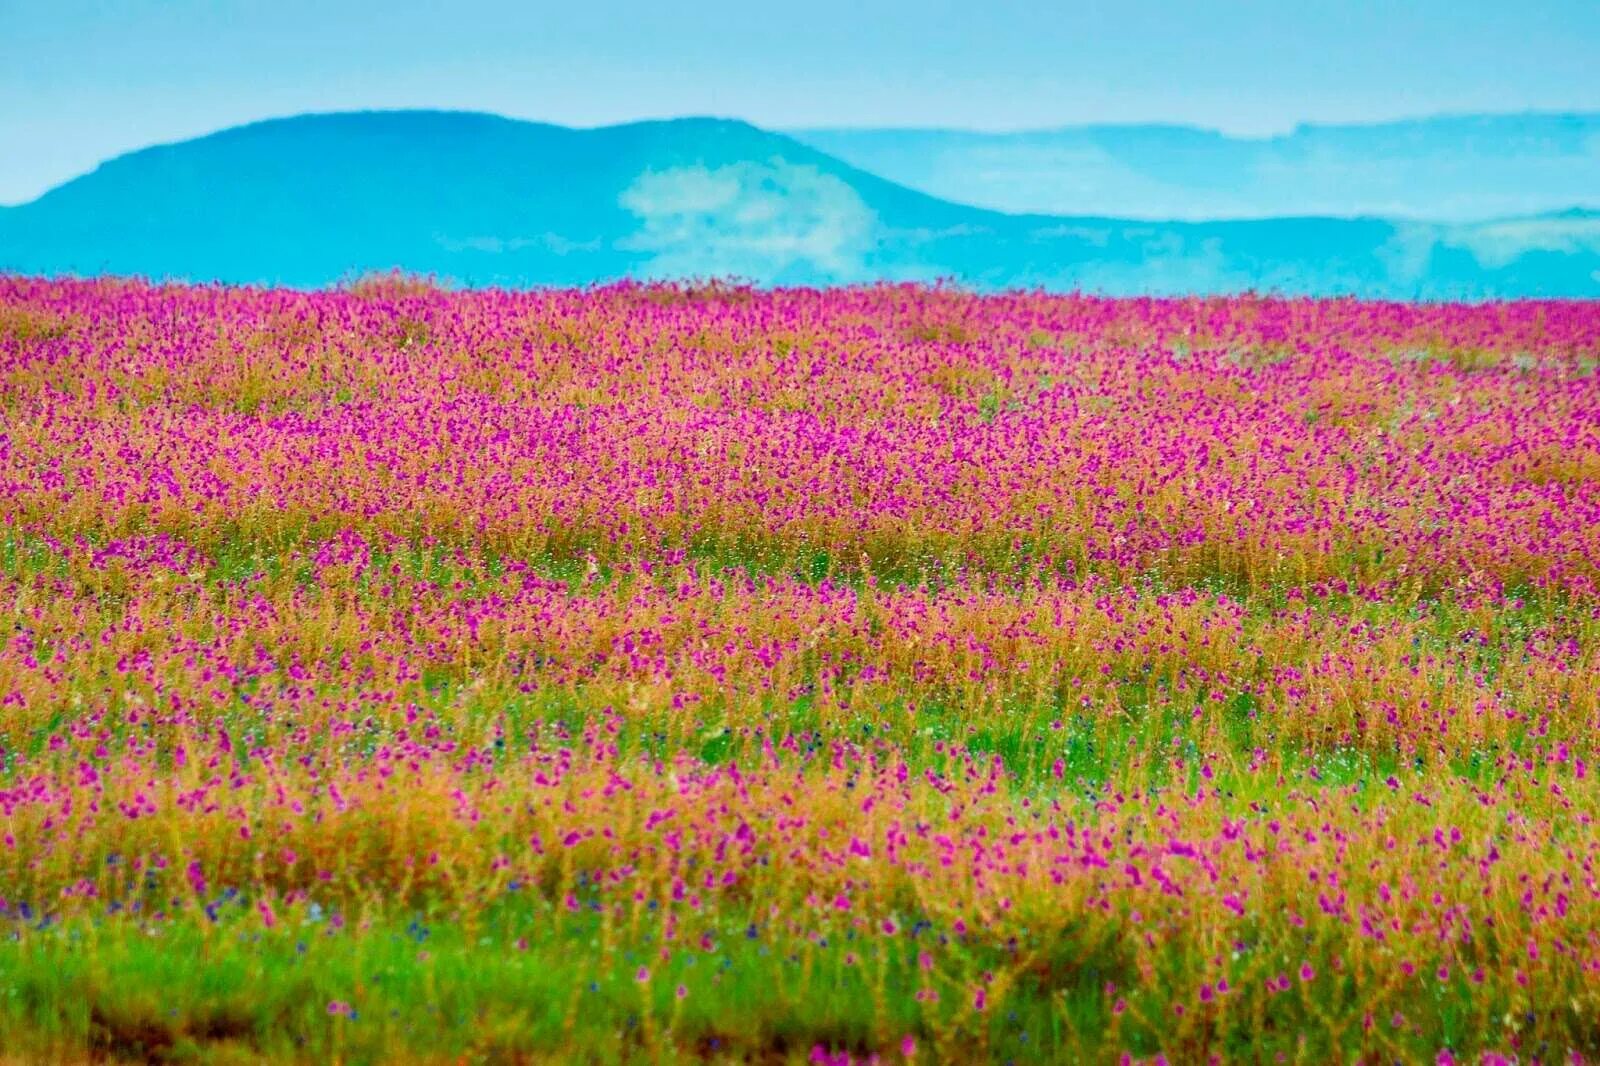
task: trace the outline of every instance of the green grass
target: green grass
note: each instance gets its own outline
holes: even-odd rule
[[[79,919],[41,929],[16,923],[0,941],[0,1047],[26,1061],[231,1062],[526,1062],[551,1060],[600,1062],[805,1061],[816,1046],[897,1060],[908,1035],[930,1061],[1099,1061],[1120,1049],[1151,1055],[1168,1043],[1167,1011],[1203,960],[1201,947],[1169,943],[1144,973],[1102,923],[1069,924],[1050,943],[985,943],[910,924],[896,938],[862,935],[841,926],[801,936],[721,907],[712,946],[676,942],[664,961],[660,937],[621,918],[589,912],[557,916],[549,901],[523,893],[470,931],[420,915],[370,918],[335,930],[332,918],[303,907],[285,909],[278,926],[267,931],[241,900],[212,923],[194,914],[157,919]],[[1433,1057],[1433,1040],[1471,1044],[1487,1021],[1505,1022],[1518,1009],[1459,978],[1421,991],[1403,1005],[1410,1027],[1371,1033],[1330,1024],[1323,1005],[1356,992],[1355,974],[1337,972],[1338,944],[1307,944],[1320,976],[1279,996],[1253,985],[1229,990],[1234,1002],[1178,1054],[1258,1062],[1280,1052],[1290,1061],[1350,1061],[1375,1054],[1408,1062]],[[995,991],[979,1015],[972,998],[982,973],[1022,951],[1031,959],[1019,981]],[[1537,1008],[1582,1047],[1600,1033],[1559,1003]],[[943,945],[940,971],[920,972],[918,946],[938,938]],[[1111,983],[1123,994],[1126,1009],[1115,1015],[1103,991]],[[917,1001],[918,988],[938,990],[938,1003]],[[1264,957],[1262,973],[1288,964]]]

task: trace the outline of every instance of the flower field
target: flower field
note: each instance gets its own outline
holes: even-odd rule
[[[625,285],[579,291],[451,292],[395,277],[312,293],[0,277],[0,1062],[154,1061],[1361,1062],[1600,1062],[1600,304],[1428,305],[1268,299],[1118,300],[894,286],[820,291]]]

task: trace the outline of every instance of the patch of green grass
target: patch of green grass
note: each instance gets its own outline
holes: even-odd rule
[[[1402,1006],[1416,1028],[1369,1034],[1325,1009],[1356,991],[1355,975],[1340,970],[1338,943],[1306,943],[1301,950],[1319,976],[1279,995],[1255,983],[1234,986],[1226,1009],[1173,1044],[1172,1003],[1205,1010],[1192,996],[1205,949],[1174,941],[1134,958],[1133,939],[1098,920],[1051,922],[1049,934],[988,942],[979,934],[953,934],[906,914],[893,935],[879,935],[823,916],[747,914],[727,903],[705,917],[705,930],[667,942],[658,923],[582,907],[574,913],[524,889],[468,930],[422,911],[345,922],[308,906],[284,907],[273,928],[264,928],[250,906],[235,906],[213,923],[189,911],[155,921],[119,915],[39,928],[14,923],[0,941],[0,1047],[26,1061],[229,1062],[806,1062],[816,1046],[896,1062],[908,1037],[925,1061],[1098,1062],[1123,1050],[1175,1060],[1250,1060],[1282,1053],[1328,1062],[1370,1057],[1433,1058],[1439,1039],[1458,1047],[1480,1043],[1483,1026],[1510,1006],[1464,980],[1422,983]],[[1556,1006],[1550,1016],[1581,1047],[1587,1029]],[[983,975],[1010,965],[1018,977],[1003,987],[988,988]],[[1263,955],[1263,977],[1289,964]]]

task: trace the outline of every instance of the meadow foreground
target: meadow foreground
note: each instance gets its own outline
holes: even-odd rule
[[[762,292],[723,286],[450,293],[398,278],[316,293],[0,277],[0,1061],[975,1061],[1596,1062],[1600,1047],[1600,303],[1421,305],[1270,299],[1132,300],[964,293],[911,286]]]

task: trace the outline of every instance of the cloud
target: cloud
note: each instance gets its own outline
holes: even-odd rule
[[[1589,212],[1567,212],[1545,216],[1461,224],[1397,223],[1392,237],[1376,253],[1388,272],[1388,280],[1402,286],[1419,285],[1428,274],[1431,259],[1436,252],[1464,251],[1470,254],[1482,270],[1491,271],[1507,268],[1529,253],[1542,252],[1575,256],[1600,254],[1600,216]]]
[[[846,182],[813,166],[774,159],[765,162],[749,161],[714,167],[695,165],[642,173],[620,196],[620,205],[640,220],[640,228],[617,245],[624,250],[652,253],[644,273],[655,277],[734,276],[759,282],[786,281],[838,282],[862,279],[870,274],[865,261],[878,231],[878,217]]]
[[[1600,253],[1600,216],[1588,214],[1560,214],[1537,218],[1499,221],[1451,228],[1446,238],[1446,243],[1469,249],[1483,267],[1492,269],[1506,266],[1528,252],[1541,251],[1569,254]]]

